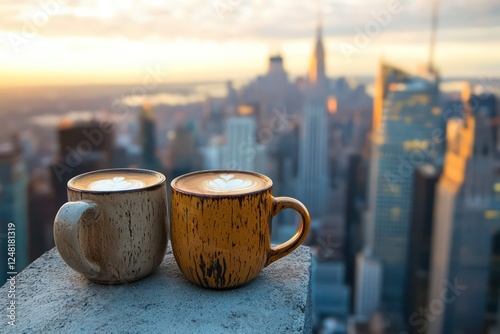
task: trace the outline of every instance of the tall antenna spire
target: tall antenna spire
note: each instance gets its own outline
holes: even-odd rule
[[[430,46],[429,51],[428,68],[430,72],[434,72],[434,58],[435,48],[437,29],[439,6],[439,0],[431,0],[432,2],[432,16],[431,27]]]
[[[322,28],[323,24],[322,19],[322,0],[318,0],[317,3],[317,38],[320,39],[322,38]]]
[[[317,85],[323,87],[326,81],[325,72],[325,53],[322,38],[321,6],[321,0],[316,1],[318,5],[317,20],[318,18],[317,27],[317,34],[313,53],[310,64],[308,75],[309,83],[315,86]]]

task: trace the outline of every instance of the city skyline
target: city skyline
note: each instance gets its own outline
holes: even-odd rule
[[[298,198],[308,210],[312,221],[304,244],[312,251],[310,293],[313,333],[330,334],[474,333],[493,334],[500,331],[500,60],[494,59],[500,51],[500,6],[492,0],[477,0],[473,5],[463,0],[319,0],[315,2],[246,0],[175,1],[155,0],[87,0],[78,4],[67,0],[28,0],[22,4],[5,0],[0,5],[6,19],[0,22],[0,90],[3,94],[0,115],[0,229],[1,258],[7,274],[7,229],[16,224],[17,272],[54,245],[53,223],[58,209],[67,201],[67,180],[85,172],[113,168],[141,168],[158,171],[168,180],[199,170],[244,170],[262,173],[271,179],[273,196]],[[259,219],[269,226],[270,244],[287,244],[300,228],[297,214],[290,210]],[[437,40],[431,43],[431,5],[440,3],[439,13],[434,11]],[[7,278],[0,272],[0,285]],[[189,326],[202,329],[201,322]],[[362,30],[373,31],[364,37]]]
[[[211,2],[150,0],[141,5],[137,0],[120,1],[110,0],[76,5],[60,0],[43,2],[19,3],[10,0],[2,2],[0,10],[7,19],[0,21],[0,78],[0,87],[16,86],[138,83],[143,79],[148,66],[159,67],[167,75],[164,82],[184,82],[202,80],[249,79],[256,73],[263,73],[267,56],[280,52],[286,61],[285,67],[292,76],[304,75],[307,70],[307,61],[310,57],[310,41],[317,18],[318,4],[293,2],[288,4],[258,1],[253,2],[217,0]],[[431,3],[398,0],[386,1],[325,1],[321,5],[327,63],[336,64],[328,69],[327,76],[373,76],[379,57],[396,64],[400,59],[423,64],[427,62],[429,38]],[[443,76],[499,76],[500,63],[495,57],[500,48],[495,39],[500,31],[499,6],[491,0],[481,0],[471,4],[461,1],[442,0],[440,7],[435,65]]]

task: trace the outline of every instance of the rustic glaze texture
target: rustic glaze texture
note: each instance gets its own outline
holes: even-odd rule
[[[57,247],[62,257],[69,266],[83,274],[94,282],[109,284],[123,283],[137,280],[150,274],[159,266],[164,256],[167,244],[167,225],[166,188],[164,182],[159,185],[144,189],[124,192],[92,193],[68,189],[68,202],[59,211],[54,224],[54,236]]]
[[[172,248],[176,261],[184,275],[193,282],[203,287],[220,289],[237,287],[248,282],[257,276],[265,266],[288,254],[300,245],[305,238],[309,229],[309,214],[301,203],[293,199],[273,198],[272,187],[258,192],[240,195],[216,196],[197,194],[188,194],[171,187],[170,223]],[[275,248],[271,248],[271,218],[283,208],[291,208],[299,211],[303,219],[299,231],[290,241]]]

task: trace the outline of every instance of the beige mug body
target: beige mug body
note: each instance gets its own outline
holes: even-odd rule
[[[164,180],[152,186],[132,190],[103,192],[77,189],[71,186],[73,179],[68,182],[68,202],[61,207],[55,219],[54,226],[54,238],[58,251],[65,262],[72,268],[85,276],[92,281],[105,284],[116,284],[136,281],[152,273],[161,263],[165,253],[167,244],[167,211],[165,177],[159,173]],[[116,169],[116,171],[126,171],[156,173],[152,171],[129,169]]]

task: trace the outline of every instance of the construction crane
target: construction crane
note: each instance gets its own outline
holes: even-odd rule
[[[439,10],[439,0],[430,0],[433,2],[432,11],[431,32],[429,53],[428,66],[429,72],[434,72],[434,58],[436,39]]]

